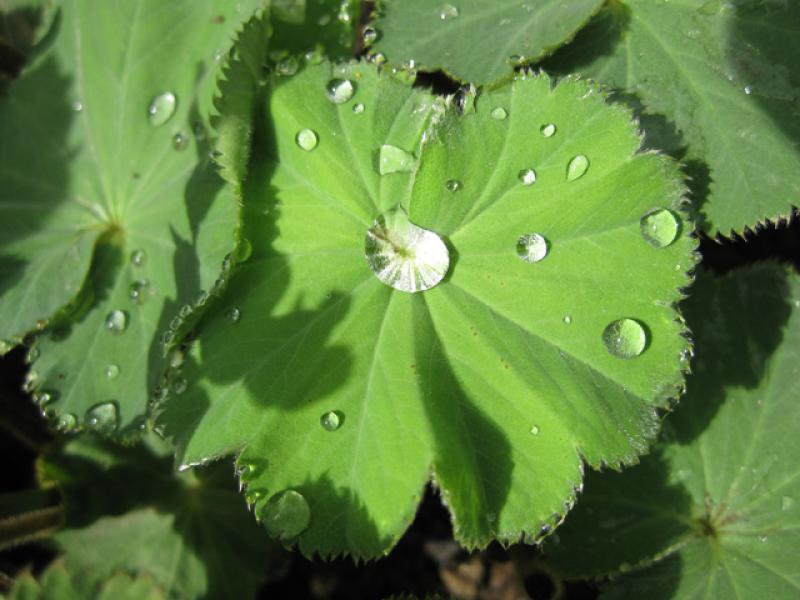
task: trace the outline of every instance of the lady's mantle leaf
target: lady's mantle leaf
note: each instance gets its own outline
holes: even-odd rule
[[[658,0],[630,0],[610,3],[575,41],[555,56],[551,66],[567,72],[581,71],[594,79],[639,96],[648,113],[664,115],[682,137],[687,146],[680,156],[689,161],[699,186],[708,185],[708,195],[698,207],[704,230],[728,236],[763,221],[785,218],[800,201],[800,71],[797,59],[800,54],[800,3],[777,0],[726,2],[719,0],[691,0],[679,2],[662,2]]]
[[[594,466],[633,462],[656,432],[656,410],[680,389],[686,341],[674,306],[694,264],[693,245],[681,216],[682,187],[675,164],[661,156],[637,153],[640,142],[628,112],[609,106],[584,82],[566,80],[553,90],[546,76],[528,76],[476,98],[474,111],[460,117],[454,107],[362,64],[338,67],[322,64],[273,82],[264,98],[267,118],[258,130],[243,197],[244,235],[252,242],[253,256],[231,277],[226,295],[210,309],[196,331],[200,339],[173,377],[174,396],[166,401],[158,421],[178,443],[181,460],[188,465],[237,450],[245,484],[268,530],[285,541],[297,538],[303,551],[371,557],[387,551],[409,523],[431,473],[452,512],[458,539],[470,546],[544,535],[568,509],[582,480],[582,460]],[[449,271],[439,284],[422,293],[408,293],[402,279],[375,276],[395,258],[409,259],[418,269],[440,265],[440,239],[449,251]],[[421,246],[435,249],[435,256],[413,254]]]
[[[511,73],[513,67],[540,59],[568,41],[603,4],[602,0],[532,0],[524,2],[517,0],[454,0],[450,2],[433,2],[429,0],[383,0],[379,5],[380,16],[374,22],[366,37],[375,36],[374,50],[382,53],[394,64],[413,64],[425,70],[442,69],[461,79],[478,84],[490,82]]]
[[[590,476],[584,496],[559,533],[560,543],[549,548],[553,561],[569,576],[599,575],[657,562],[650,567],[625,576],[608,589],[610,597],[650,597],[658,592],[673,598],[717,597],[722,598],[795,598],[800,584],[796,551],[800,542],[800,479],[797,466],[800,401],[797,384],[800,349],[800,280],[771,265],[752,268],[721,279],[703,275],[686,304],[687,318],[696,337],[696,354],[686,396],[674,415],[668,417],[656,453],[622,474]]]

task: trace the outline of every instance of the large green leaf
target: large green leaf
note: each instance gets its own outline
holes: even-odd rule
[[[239,2],[134,0],[97,5],[83,0],[64,1],[53,48],[37,60],[0,103],[0,170],[6,183],[0,191],[0,270],[1,274],[0,339],[17,340],[30,329],[45,327],[47,320],[66,303],[73,302],[53,323],[52,331],[38,340],[31,380],[41,398],[55,400],[50,410],[61,415],[62,424],[116,420],[123,429],[144,413],[147,401],[163,371],[159,339],[180,307],[214,284],[224,256],[232,247],[238,212],[231,188],[225,187],[211,164],[207,122],[221,59],[227,55],[233,34],[262,1]],[[305,3],[293,2],[280,13],[293,22],[274,20],[273,27],[285,38],[299,27],[290,6],[305,8]],[[339,2],[310,2],[308,17],[316,19],[323,9],[338,15]],[[281,47],[291,50],[306,49],[312,42],[296,34]],[[327,35],[345,35],[351,25],[336,20]],[[346,49],[330,42],[329,50],[338,55]],[[101,404],[99,417],[86,412]]]
[[[280,549],[271,544],[262,528],[257,525],[236,488],[230,461],[220,462],[195,472],[173,474],[173,456],[170,448],[152,436],[144,439],[146,443],[131,447],[122,447],[86,434],[45,455],[41,468],[45,481],[55,483],[63,493],[66,510],[66,527],[54,536],[57,547],[64,552],[62,559],[69,572],[91,581],[101,581],[119,570],[151,576],[171,598],[253,598],[259,582],[268,575],[269,559],[278,564]]]
[[[395,64],[413,64],[424,70],[443,70],[460,79],[478,84],[490,82],[510,73],[515,66],[539,59],[568,41],[603,4],[603,0],[531,0],[523,3],[518,0],[456,0],[452,2],[432,2],[428,0],[383,0],[379,5],[379,16],[372,25],[377,37],[373,48]]]
[[[371,557],[387,551],[411,521],[425,483],[433,476],[452,512],[458,539],[469,546],[544,534],[567,510],[582,479],[582,465],[631,463],[645,448],[657,429],[656,410],[682,386],[683,355],[688,349],[674,305],[694,263],[690,225],[681,221],[682,186],[675,163],[659,155],[637,152],[640,142],[628,112],[608,105],[586,82],[567,80],[554,89],[546,76],[528,76],[465,103],[474,108],[461,117],[453,106],[363,64],[336,66],[319,64],[269,85],[243,197],[244,234],[252,245],[252,257],[231,276],[225,296],[211,306],[196,331],[199,340],[172,375],[173,396],[164,403],[158,422],[178,444],[180,460],[189,465],[238,450],[243,479],[268,529],[287,542],[298,535],[301,551]],[[365,260],[365,239],[377,216],[407,228],[397,204],[407,207],[412,221],[443,236],[450,251],[450,270],[442,283],[424,293],[406,294],[381,283]],[[610,354],[602,338],[608,324],[626,317],[639,320],[627,325],[648,338],[644,352],[628,360]],[[640,218],[658,206],[672,232],[665,247],[655,247],[642,237]],[[547,256],[535,265],[520,259],[516,247],[520,235],[539,232],[550,244]],[[536,182],[524,186],[519,171],[536,170]],[[378,230],[366,247],[369,253],[382,235]]]
[[[696,353],[687,393],[675,413],[666,419],[662,442],[640,465],[622,473],[591,476],[584,495],[560,531],[560,543],[550,549],[552,558],[568,576],[599,575],[659,561],[636,573],[625,576],[609,588],[610,597],[687,598],[796,598],[800,585],[797,552],[800,542],[800,479],[797,466],[800,395],[796,384],[800,354],[800,280],[772,264],[744,270],[722,279],[703,275],[693,289],[694,294],[686,304],[687,319],[696,336]]]
[[[682,138],[686,148],[680,154],[690,163],[699,191],[701,226],[708,232],[729,235],[761,222],[787,217],[800,198],[800,109],[800,74],[797,58],[800,54],[800,3],[780,0],[745,0],[733,3],[716,0],[686,0],[666,2],[659,0],[628,0],[624,3],[610,1],[592,24],[546,66],[569,72],[579,71],[592,78],[638,96],[648,114],[662,114]]]

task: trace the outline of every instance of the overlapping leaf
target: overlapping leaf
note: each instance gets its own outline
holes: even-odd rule
[[[800,424],[797,383],[800,348],[800,280],[773,265],[751,268],[724,278],[702,277],[686,306],[687,318],[696,336],[697,356],[686,394],[675,414],[667,418],[662,442],[641,464],[620,474],[591,476],[577,508],[560,531],[560,543],[549,548],[552,558],[568,576],[596,575],[655,564],[621,578],[608,589],[609,597],[701,598],[795,598],[800,582],[796,553],[800,540],[800,479],[797,467],[797,431]]]
[[[569,72],[577,71],[639,97],[647,113],[663,115],[686,144],[680,156],[689,162],[699,191],[701,225],[707,232],[728,235],[767,220],[775,220],[788,216],[800,198],[800,103],[800,72],[796,58],[800,53],[800,3],[779,0],[724,2],[720,0],[688,0],[668,3],[657,0],[634,0],[610,3],[586,29],[546,67]]]
[[[298,535],[301,551],[373,557],[388,550],[409,522],[431,473],[452,513],[458,539],[469,546],[542,535],[565,513],[582,478],[582,459],[594,466],[632,462],[647,446],[657,427],[655,411],[682,385],[682,355],[688,348],[674,307],[694,263],[693,246],[679,212],[683,189],[675,164],[661,156],[637,153],[640,142],[627,111],[608,106],[587,84],[569,79],[553,89],[548,78],[529,76],[478,97],[467,115],[362,63],[335,67],[325,63],[273,81],[266,96],[244,190],[244,234],[253,246],[252,257],[230,278],[228,290],[196,329],[199,340],[173,378],[175,393],[164,405],[158,422],[178,444],[181,461],[190,464],[238,450],[243,479],[269,529],[287,542]],[[418,295],[393,290],[377,279],[365,258],[365,237],[375,218],[399,204],[407,209],[413,222],[444,237],[450,249],[451,271],[439,286]],[[646,330],[647,347],[640,356],[626,360],[612,355],[602,341],[607,325],[628,316]],[[656,248],[642,237],[640,218],[654,208],[664,208],[676,229],[667,247]],[[516,255],[519,236],[539,232],[551,245],[545,259],[532,265]],[[327,97],[344,80],[351,82],[355,94]],[[409,153],[419,157],[418,168],[404,160],[390,166],[384,161]],[[535,169],[535,184],[522,185],[520,170]],[[572,162],[589,164],[582,177]]]
[[[56,484],[62,491],[66,507],[66,526],[53,537],[58,549],[64,552],[62,560],[69,572],[89,582],[100,582],[120,570],[150,576],[170,598],[252,598],[260,581],[267,577],[271,564],[280,564],[279,549],[270,543],[263,529],[257,525],[234,485],[232,468],[229,462],[215,464],[196,473],[174,474],[171,450],[152,436],[145,439],[146,443],[132,447],[120,447],[90,436],[83,436],[48,454],[41,465],[46,482]]]
[[[375,51],[383,53],[393,64],[414,64],[424,70],[443,70],[458,78],[478,84],[488,83],[511,73],[512,67],[539,59],[568,41],[602,5],[602,0],[575,0],[568,2],[557,0],[456,0],[452,2],[432,2],[428,0],[384,0],[379,3],[379,16],[372,25],[377,37],[374,45]]]

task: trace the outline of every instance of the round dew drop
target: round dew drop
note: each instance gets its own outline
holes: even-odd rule
[[[129,289],[129,298],[135,303],[140,305],[144,303],[147,298],[149,289],[149,282],[145,278],[132,283]]]
[[[526,186],[531,186],[536,180],[536,172],[532,169],[524,169],[518,172],[518,178],[521,183]]]
[[[364,112],[365,108],[364,104],[360,103],[358,103],[353,106],[352,112],[356,114],[360,114]]]
[[[614,356],[625,359],[629,359],[637,357],[641,355],[645,349],[647,344],[647,335],[644,328],[638,321],[628,318],[623,318],[609,324],[605,329],[602,336],[603,341],[608,351]]]
[[[121,310],[113,310],[107,314],[105,321],[105,329],[110,333],[114,335],[121,335],[126,329],[128,321],[127,314]]]
[[[377,30],[371,27],[364,28],[363,38],[365,45],[370,45],[377,41],[379,34]]]
[[[320,418],[320,423],[325,430],[331,432],[338,430],[342,424],[343,420],[343,415],[337,411],[330,411],[323,414]]]
[[[450,192],[455,192],[459,191],[463,188],[463,184],[458,180],[452,179],[445,182],[445,189]]]
[[[110,364],[105,367],[104,373],[107,380],[113,380],[117,378],[121,372],[120,367],[116,364]]]
[[[517,242],[516,248],[518,257],[527,263],[535,263],[544,259],[548,253],[548,242],[544,237],[537,233],[529,233],[521,236]]]
[[[73,430],[77,427],[77,418],[74,414],[70,413],[63,413],[58,419],[56,423],[56,429],[61,432],[67,432]]]
[[[305,151],[312,151],[318,146],[318,136],[312,129],[303,129],[298,132],[295,139],[298,146]]]
[[[663,248],[668,246],[674,242],[678,235],[680,227],[680,223],[677,217],[671,211],[661,208],[651,210],[640,219],[640,228],[643,238],[651,245],[656,248]]]
[[[331,102],[335,104],[342,104],[350,100],[353,96],[355,92],[355,88],[352,81],[345,79],[331,79],[326,86],[326,95]]]
[[[154,97],[151,102],[148,108],[148,119],[150,124],[155,127],[159,127],[169,121],[176,112],[177,104],[177,98],[173,92],[165,92]]]
[[[291,76],[296,74],[299,68],[298,60],[293,56],[287,56],[289,57],[284,57],[279,60],[276,65],[276,72],[280,75],[287,76]]]
[[[439,18],[444,21],[452,19],[458,17],[460,13],[458,8],[450,4],[444,4],[439,11]]]
[[[496,107],[490,113],[492,117],[496,120],[503,120],[507,118],[507,111],[502,107]]]
[[[551,123],[542,126],[540,129],[541,134],[546,138],[549,138],[555,135],[557,129],[555,124]]]
[[[132,251],[130,257],[130,261],[133,266],[137,267],[141,267],[145,263],[146,259],[146,253],[140,249]]]
[[[103,402],[92,407],[86,412],[85,419],[86,426],[95,432],[107,435],[112,433],[117,429],[118,423],[118,410],[115,402]]]
[[[232,323],[236,323],[240,320],[241,314],[239,309],[234,307],[230,309],[226,312],[226,319]]]
[[[568,164],[566,177],[567,181],[574,181],[582,177],[587,171],[589,167],[589,159],[584,155],[580,154],[572,158]]]
[[[188,383],[186,379],[180,377],[173,380],[171,384],[171,391],[177,395],[183,394],[188,388]]]
[[[269,535],[282,541],[288,541],[297,537],[307,528],[310,521],[310,507],[304,496],[298,492],[290,489],[277,493],[270,498],[260,511],[260,516]]]
[[[534,436],[538,436],[540,431],[540,429],[537,425],[533,425],[530,429],[530,434]]]
[[[187,136],[180,132],[178,132],[173,136],[172,141],[172,145],[175,150],[181,151],[187,148],[189,140]]]

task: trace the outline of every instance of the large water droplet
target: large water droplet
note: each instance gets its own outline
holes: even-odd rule
[[[318,136],[312,129],[302,129],[297,134],[295,139],[298,146],[305,151],[310,151],[316,148],[318,144]]]
[[[118,410],[115,402],[103,402],[92,407],[86,412],[85,419],[86,426],[90,429],[99,433],[107,435],[112,433],[116,430],[118,423]]]
[[[415,159],[413,155],[401,149],[391,145],[385,144],[380,148],[379,165],[379,171],[381,175],[384,175],[397,172],[407,172],[412,171],[415,163]]]
[[[177,105],[177,99],[174,93],[170,92],[165,92],[153,98],[148,108],[148,116],[149,122],[152,126],[157,127],[166,123],[175,113]]]
[[[454,192],[460,191],[464,185],[458,180],[452,179],[445,182],[445,187],[447,191]]]
[[[353,82],[349,80],[336,78],[329,81],[326,87],[326,94],[329,100],[335,104],[342,104],[350,100],[353,96],[355,92],[355,88]]]
[[[146,254],[142,249],[138,249],[131,252],[130,261],[133,266],[137,267],[141,267],[145,263],[146,259]]]
[[[339,429],[343,421],[343,415],[337,411],[330,411],[323,414],[320,418],[320,422],[323,428],[328,431],[335,431]]]
[[[677,218],[670,210],[659,208],[650,211],[643,216],[640,221],[641,234],[648,243],[657,248],[663,248],[670,245],[677,237],[679,232],[680,224]]]
[[[540,132],[544,137],[549,138],[555,135],[557,129],[555,124],[551,123],[543,125],[540,129]]]
[[[56,423],[56,427],[58,431],[63,432],[67,432],[72,430],[77,427],[77,418],[74,414],[70,413],[65,413],[60,415]]]
[[[365,255],[371,269],[380,281],[398,290],[406,292],[420,292],[431,288],[438,284],[447,274],[450,262],[448,249],[441,238],[435,233],[417,226],[410,222],[406,213],[401,207],[397,207],[378,218],[367,233],[365,243]]]
[[[518,178],[521,183],[526,186],[532,185],[536,180],[536,172],[532,169],[524,169],[518,172]]]
[[[105,321],[105,327],[108,332],[114,335],[121,335],[126,329],[128,321],[127,314],[121,310],[113,310],[107,314]]]
[[[507,111],[502,107],[496,107],[491,111],[491,115],[493,119],[499,120],[503,120],[507,118]]]
[[[310,519],[310,508],[304,496],[295,490],[285,490],[274,495],[269,499],[260,511],[260,515],[269,535],[282,541],[292,540],[302,533],[308,526]]]
[[[147,300],[149,289],[149,282],[145,279],[141,279],[131,283],[129,290],[129,296],[132,301],[137,304],[142,304]]]
[[[444,4],[439,11],[439,18],[442,20],[448,20],[453,19],[459,16],[459,9],[455,6],[451,4]]]
[[[605,329],[602,336],[603,341],[606,347],[611,354],[617,357],[627,359],[634,358],[642,354],[647,344],[647,336],[644,327],[634,319],[626,318],[611,322]]]
[[[116,379],[119,375],[121,371],[120,367],[116,364],[113,363],[106,366],[104,371],[106,379],[111,380]]]
[[[521,236],[517,242],[516,248],[518,257],[527,263],[535,263],[540,261],[545,258],[548,252],[548,242],[544,237],[537,233],[529,233]]]
[[[572,158],[568,164],[566,177],[567,181],[573,181],[578,179],[585,174],[589,167],[589,159],[584,155],[580,154]]]

